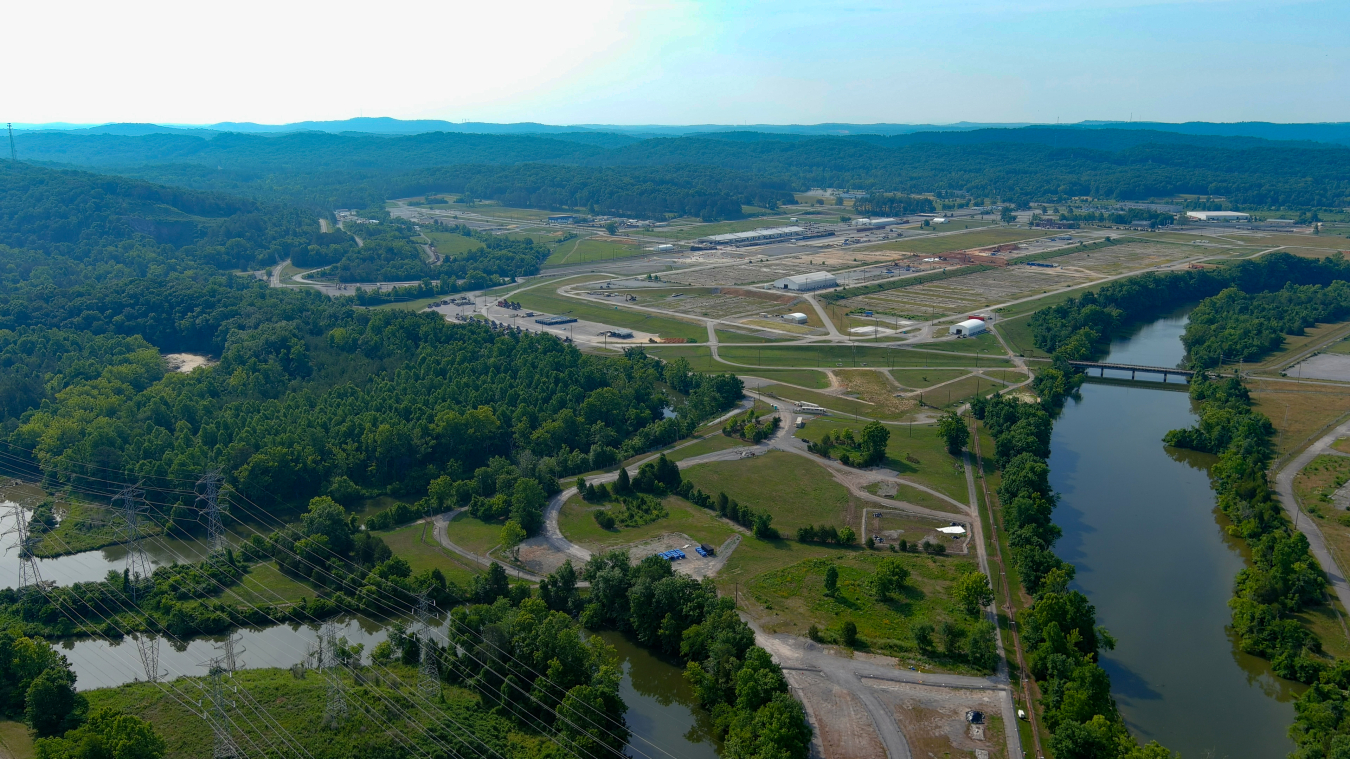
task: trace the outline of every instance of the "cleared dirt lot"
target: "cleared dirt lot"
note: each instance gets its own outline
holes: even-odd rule
[[[990,758],[1007,759],[1008,751],[1002,715],[1003,691],[940,687],[890,681],[863,677],[863,682],[875,690],[881,699],[892,711],[898,725],[905,735],[914,759],[940,758],[950,756],[974,756],[979,751],[987,751]],[[984,725],[971,725],[966,718],[967,711],[980,711],[984,716]]]
[[[813,738],[814,747],[824,759],[844,759],[883,758],[887,755],[872,720],[860,699],[849,691],[832,683],[821,674],[799,670],[785,670],[784,675],[803,704],[816,734]]]
[[[840,305],[852,309],[864,309],[922,319],[972,310],[1068,286],[1079,286],[1095,278],[1087,272],[1067,271],[1061,268],[1047,268],[1012,265],[1007,268],[984,271],[949,279],[844,300]]]

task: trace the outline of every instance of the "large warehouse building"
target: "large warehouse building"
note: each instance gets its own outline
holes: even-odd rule
[[[1250,220],[1250,215],[1245,213],[1226,211],[1189,211],[1185,213],[1189,219],[1208,222],[1245,222]]]
[[[796,291],[810,291],[834,287],[838,285],[835,276],[827,272],[823,271],[785,277],[777,280],[773,284],[773,289]]]
[[[716,235],[700,238],[698,242],[720,245],[739,245],[793,237],[804,234],[805,230],[798,226],[788,226],[784,227],[774,227],[735,233]]]

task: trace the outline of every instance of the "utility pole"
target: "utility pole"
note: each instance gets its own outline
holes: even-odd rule
[[[134,603],[136,599],[137,588],[141,581],[151,576],[151,563],[141,544],[140,517],[146,507],[143,501],[144,493],[138,485],[125,487],[112,499],[115,504],[120,502],[120,510],[124,521],[125,543],[128,549],[126,566],[128,586],[128,595]]]
[[[206,519],[210,549],[212,553],[221,552],[228,546],[219,506],[219,497],[220,485],[224,478],[218,469],[213,468],[205,472],[197,484],[202,490],[197,499],[198,503],[205,502],[204,513]]]

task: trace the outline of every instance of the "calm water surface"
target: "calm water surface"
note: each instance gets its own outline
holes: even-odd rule
[[[1285,735],[1293,720],[1294,685],[1273,675],[1264,661],[1237,652],[1227,629],[1233,578],[1245,563],[1242,548],[1222,530],[1226,521],[1217,509],[1205,469],[1213,457],[1166,449],[1160,440],[1167,431],[1196,421],[1187,394],[1172,390],[1086,383],[1081,401],[1069,403],[1053,429],[1050,482],[1061,498],[1054,520],[1065,532],[1055,551],[1078,568],[1075,586],[1092,600],[1100,621],[1119,641],[1116,649],[1103,655],[1102,664],[1111,676],[1114,696],[1131,731],[1142,740],[1157,740],[1188,759],[1285,756],[1294,746]],[[1186,322],[1181,316],[1160,320],[1113,346],[1108,361],[1174,367],[1184,354],[1179,338]]]

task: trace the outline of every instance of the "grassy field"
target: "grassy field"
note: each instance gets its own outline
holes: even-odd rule
[[[957,355],[948,356],[936,352],[866,346],[826,345],[785,345],[757,347],[741,346],[720,347],[719,354],[725,361],[754,366],[817,368],[870,367],[880,368],[929,366],[938,367],[967,366],[974,363],[974,358]],[[1006,359],[988,358],[990,367],[1011,365]],[[987,359],[980,359],[981,366]]]
[[[628,244],[599,240],[587,237],[580,237],[560,244],[545,262],[545,266],[553,266],[620,259],[640,255],[646,252],[640,244]]]
[[[959,378],[970,373],[963,369],[899,369],[890,371],[891,376],[901,385],[908,388],[920,389]]]
[[[456,545],[481,555],[500,544],[499,540],[502,524],[485,522],[463,511],[448,523],[446,533],[449,540]]]
[[[440,569],[447,579],[464,586],[475,575],[479,573],[478,568],[439,545],[435,539],[433,525],[429,522],[412,524],[386,532],[377,533],[396,555],[408,561],[414,573],[432,569]]]
[[[303,597],[314,597],[319,594],[304,581],[290,577],[279,570],[273,562],[254,564],[238,586],[232,589],[232,594],[225,594],[225,600],[237,600],[242,603],[257,605],[270,604],[275,605],[288,602],[294,602]]]
[[[812,370],[786,370],[760,369],[746,370],[718,362],[712,366],[714,371],[729,371],[745,376],[751,376],[802,387],[817,389],[827,389],[830,385],[828,378],[824,372]]]
[[[1333,558],[1342,572],[1350,565],[1350,513],[1336,507],[1331,499],[1333,493],[1350,479],[1350,459],[1340,456],[1322,455],[1315,458],[1294,478],[1294,490],[1300,506],[1306,515],[1314,519],[1325,538]],[[1299,616],[1303,623],[1319,635],[1329,652],[1343,656],[1350,647],[1343,628],[1336,619],[1332,608],[1324,606],[1308,610]]]
[[[864,502],[853,497],[844,486],[836,482],[828,470],[795,454],[775,451],[749,459],[699,465],[683,471],[683,476],[704,492],[713,495],[722,492],[741,503],[773,514],[773,526],[785,535],[792,535],[798,527],[810,524],[832,524],[839,528],[849,524],[858,532]]]
[[[604,507],[586,503],[578,497],[572,497],[563,507],[559,515],[559,528],[568,539],[593,551],[599,551],[648,539],[670,532],[681,532],[700,542],[718,546],[735,531],[728,522],[717,518],[714,513],[696,506],[676,496],[669,496],[662,501],[670,515],[649,524],[633,528],[602,529],[595,521],[592,512]]]
[[[421,311],[429,306],[446,298],[447,296],[442,295],[431,298],[423,298],[406,301],[382,304],[370,307],[373,309],[384,310],[400,310]]]
[[[455,233],[430,231],[424,229],[423,235],[430,239],[437,253],[444,257],[450,257],[482,249],[484,245],[481,241]]]
[[[789,337],[765,337],[757,335],[752,335],[735,331],[723,329],[716,329],[715,331],[719,342],[734,343],[770,343],[793,339]]]
[[[922,238],[907,237],[867,246],[862,246],[859,250],[879,250],[928,254],[934,254],[1029,240],[1058,234],[1052,231],[1029,229],[1003,228],[988,228],[955,234]]]
[[[658,334],[662,337],[681,337],[705,342],[708,330],[702,325],[628,310],[617,307],[607,307],[561,296],[548,287],[526,290],[511,297],[521,303],[525,309],[556,315],[565,315],[609,325]]]
[[[911,412],[916,407],[916,402],[907,398],[900,398],[895,395],[898,390],[880,372],[872,370],[835,370],[835,376],[846,389],[862,400],[872,404],[888,415],[896,416]]]
[[[987,396],[1004,386],[973,375],[966,378],[921,393],[920,398],[925,405],[941,408],[949,408],[960,404],[976,396]]]
[[[1012,370],[985,370],[983,373],[987,376],[1014,384],[1021,383],[1029,377],[1024,373]]]
[[[676,462],[701,455],[737,447],[744,447],[748,444],[741,440],[723,435],[719,433],[700,441],[679,449],[668,455],[669,459]]]
[[[416,741],[421,734],[418,726],[388,711],[388,704],[409,702],[407,692],[416,680],[416,668],[395,664],[391,668],[401,689],[371,682],[356,688],[350,675],[341,675],[346,682],[346,697],[358,701],[360,706],[352,706],[344,726],[336,730],[325,727],[323,721],[329,690],[326,678],[312,673],[298,680],[288,669],[248,669],[235,672],[229,679],[231,686],[249,695],[304,748],[306,756],[345,757],[373,755],[372,750],[382,756],[404,755],[404,751],[387,748],[400,745],[383,735],[386,725],[366,715],[381,714],[395,728]],[[167,745],[166,759],[198,759],[212,755],[212,731],[191,709],[196,705],[184,702],[152,683],[136,683],[85,692],[92,711],[108,707],[149,720]],[[436,719],[422,710],[443,709],[452,719],[480,721],[484,715],[477,708],[477,696],[458,688],[446,687],[444,702],[433,699],[411,711],[420,722]],[[257,720],[236,720],[235,737],[243,746],[270,745],[272,733],[259,734]],[[194,694],[207,687],[205,678],[179,678],[177,688]],[[512,736],[525,741],[520,750],[539,751],[525,736]],[[249,713],[241,703],[240,710]]]
[[[33,748],[33,742],[27,726],[20,722],[5,720],[0,722],[0,751],[4,752],[6,759],[31,759],[35,756]]]
[[[898,421],[904,418],[907,414],[891,413],[880,407],[863,401],[843,396],[826,394],[789,386],[774,384],[761,388],[760,392],[788,401],[813,403],[845,416],[856,416],[863,420],[875,419],[889,421]]]
[[[975,337],[952,340],[921,345],[924,350],[951,352],[961,354],[973,354],[981,356],[1001,357],[1005,354],[1001,345],[993,334],[986,332]],[[942,326],[936,329],[941,330]],[[975,358],[971,358],[972,363]]]
[[[948,586],[964,572],[978,571],[970,560],[911,554],[896,554],[857,550],[834,550],[830,555],[810,558],[751,577],[739,589],[740,599],[771,633],[787,632],[802,635],[813,624],[835,636],[845,621],[853,620],[864,645],[858,647],[877,653],[902,657],[916,664],[941,663],[944,669],[951,669],[952,662],[934,662],[919,654],[911,630],[922,621],[935,625],[947,620],[969,623],[962,610],[948,598]],[[899,556],[911,573],[910,579],[897,595],[886,601],[878,600],[871,584],[878,562],[889,556]],[[838,593],[831,597],[824,590],[824,574],[831,564],[839,570]],[[740,556],[734,554],[728,566]]]
[[[956,515],[963,514],[956,506],[949,502],[920,489],[899,483],[896,494],[886,495],[881,494],[881,483],[875,483],[867,488],[868,493],[892,500],[938,511],[944,511]]]
[[[937,433],[936,425],[928,424],[886,425],[891,433],[887,447],[887,456],[880,466],[896,471],[900,476],[920,483],[963,503],[969,500],[964,473],[959,460],[949,455]],[[797,438],[817,440],[827,431],[851,429],[857,435],[866,423],[832,417],[810,418],[804,428],[796,433]]]
[[[1319,385],[1266,382],[1252,378],[1248,383],[1252,391],[1254,409],[1268,416],[1277,430],[1275,445],[1277,455],[1299,449],[1328,424],[1350,412],[1350,387],[1343,388],[1327,385]]]

